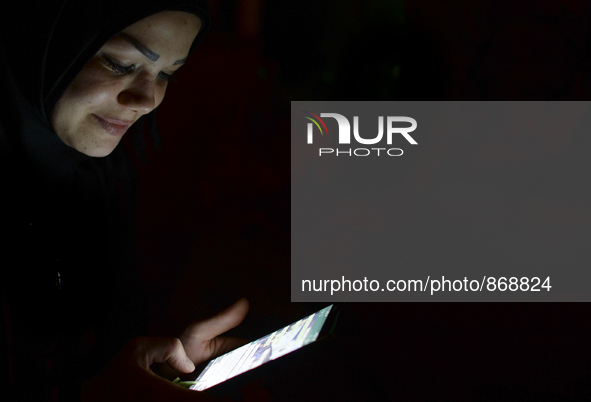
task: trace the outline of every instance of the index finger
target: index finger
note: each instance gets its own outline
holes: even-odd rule
[[[249,304],[245,298],[242,298],[229,307],[215,315],[205,320],[192,324],[185,330],[181,336],[181,340],[184,341],[188,338],[192,338],[196,340],[205,341],[209,341],[235,327],[241,323],[248,312]]]

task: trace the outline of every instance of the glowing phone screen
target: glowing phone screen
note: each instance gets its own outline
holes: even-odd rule
[[[300,348],[316,340],[327,318],[332,307],[332,305],[259,339],[218,357],[210,362],[201,373],[190,389],[201,391],[211,387],[259,366],[271,360],[276,359]]]

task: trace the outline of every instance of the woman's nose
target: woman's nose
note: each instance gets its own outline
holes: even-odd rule
[[[155,87],[156,83],[148,77],[137,77],[130,85],[119,93],[118,97],[118,101],[121,105],[142,115],[148,114],[156,107],[155,92]]]

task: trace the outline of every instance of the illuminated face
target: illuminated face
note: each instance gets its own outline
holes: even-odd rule
[[[58,137],[67,145],[89,156],[101,157],[110,154],[117,145],[129,127],[142,116],[149,113],[161,103],[164,97],[169,78],[185,61],[191,45],[201,26],[201,22],[197,16],[189,13],[177,11],[165,11],[145,18],[126,28],[106,42],[84,67],[69,86],[56,104],[51,115],[51,124]]]

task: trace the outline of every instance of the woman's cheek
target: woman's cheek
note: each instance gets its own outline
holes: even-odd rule
[[[112,99],[116,99],[118,94],[122,89],[124,82],[124,77],[118,77],[107,71],[104,67],[97,65],[97,62],[91,62],[82,70],[74,80],[64,95],[79,102],[82,102],[88,106],[95,105],[100,105]]]
[[[165,83],[155,89],[155,107],[157,107],[161,104],[164,99],[166,91],[167,85],[169,84]]]

